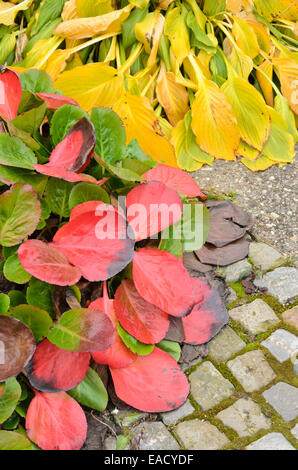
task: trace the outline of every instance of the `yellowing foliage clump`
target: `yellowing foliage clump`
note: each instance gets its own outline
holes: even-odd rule
[[[198,170],[204,164],[212,165],[214,158],[233,160],[239,158],[251,171],[263,170],[275,164],[282,165],[293,162],[295,144],[297,140],[298,86],[298,3],[291,0],[162,0],[158,2],[146,0],[26,0],[8,2],[0,1],[0,61],[18,71],[33,68],[45,70],[53,79],[55,88],[74,99],[89,113],[94,106],[112,107],[121,116],[129,140],[136,138],[143,151],[154,159],[190,171]]]

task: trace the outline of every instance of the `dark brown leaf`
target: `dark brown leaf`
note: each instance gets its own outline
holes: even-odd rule
[[[210,212],[210,230],[208,235],[207,242],[217,247],[222,247],[230,243],[243,237],[248,229],[252,226],[253,221],[251,216],[241,208],[228,200],[220,201],[212,201],[207,201],[206,205]]]
[[[32,331],[23,323],[17,319],[1,315],[0,316],[0,381],[3,381],[18,374],[25,366],[31,358],[35,350],[35,340]]]
[[[180,318],[169,315],[170,325],[168,330],[164,339],[167,340],[173,341],[180,342],[184,341],[185,337],[184,332],[182,321],[182,319]]]
[[[201,273],[205,273],[211,271],[213,268],[213,266],[201,263],[197,257],[196,256],[194,252],[185,252],[183,255],[183,263],[185,267],[189,273],[192,277],[197,277],[196,274]]]
[[[218,266],[226,266],[240,260],[244,258],[248,255],[249,241],[244,237],[225,246],[220,248],[218,248],[208,243],[198,250],[195,253],[201,262]]]

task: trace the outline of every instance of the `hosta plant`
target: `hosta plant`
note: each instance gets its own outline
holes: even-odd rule
[[[0,1],[0,60],[18,71],[34,68],[47,71],[54,80],[54,86],[65,94],[77,100],[82,109],[88,112],[99,105],[111,107],[123,119],[128,142],[137,137],[140,147],[155,160],[190,171],[199,170],[203,164],[212,165],[214,158],[235,160],[239,157],[244,165],[253,171],[264,170],[273,165],[284,165],[293,161],[297,132],[296,128],[298,107],[297,27],[298,13],[297,1],[288,0],[28,0],[15,0],[13,6],[8,2]]]
[[[189,392],[188,380],[178,365],[180,350],[178,341],[196,345],[208,342],[229,319],[217,292],[200,280],[190,277],[183,263],[183,251],[199,250],[208,236],[209,214],[203,202],[206,197],[192,178],[181,170],[155,162],[140,149],[137,140],[131,140],[126,146],[126,134],[120,118],[111,109],[102,107],[92,109],[89,115],[72,100],[53,90],[50,76],[43,71],[31,70],[18,74],[2,67],[0,77],[1,104],[0,163],[0,242],[2,246],[2,282],[9,281],[12,290],[0,294],[0,449],[80,449],[86,437],[87,423],[82,406],[101,411],[107,406],[108,394],[95,368],[96,363],[108,366],[116,395],[127,404],[142,411],[156,412],[173,410],[183,404]]]

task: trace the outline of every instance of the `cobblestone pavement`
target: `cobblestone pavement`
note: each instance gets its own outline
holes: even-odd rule
[[[124,433],[131,436],[131,441],[141,450],[174,450],[178,449],[201,450],[206,449],[293,450],[298,448],[298,366],[297,362],[298,342],[298,290],[297,269],[288,265],[287,260],[274,250],[261,244],[253,243],[250,249],[250,257],[227,268],[222,274],[227,279],[233,281],[227,307],[230,315],[230,321],[210,343],[209,354],[203,359],[199,358],[196,364],[186,371],[191,387],[191,392],[185,404],[175,411],[154,415],[143,413],[131,414],[115,410],[115,415],[124,428]],[[246,295],[240,281],[243,271],[247,272],[249,262],[251,269],[257,269],[258,276],[255,282],[258,286],[265,286],[269,289],[265,294]],[[105,442],[106,449],[116,449],[116,438],[108,437]]]

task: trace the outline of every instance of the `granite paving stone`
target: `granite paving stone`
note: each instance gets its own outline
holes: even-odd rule
[[[288,422],[296,418],[298,414],[298,388],[284,382],[279,382],[263,392],[263,395],[267,402],[280,414],[284,421]]]
[[[247,259],[244,259],[230,265],[226,268],[224,273],[225,279],[227,283],[234,283],[247,276],[248,276],[252,269],[252,266]]]
[[[194,409],[189,400],[187,400],[184,404],[177,409],[169,412],[163,413],[161,415],[163,422],[167,425],[171,425],[175,423],[181,419],[193,413]]]
[[[252,302],[232,309],[229,312],[230,317],[234,320],[238,322],[248,331],[253,334],[258,334],[264,332],[270,328],[275,325],[280,321],[272,309],[267,303],[260,299],[257,299]]]
[[[282,317],[285,322],[297,328],[298,330],[298,304],[297,306],[290,308],[283,312]]]
[[[280,253],[275,249],[267,244],[263,243],[251,242],[249,248],[249,257],[255,265],[260,267],[264,271],[275,268],[279,266],[284,262],[284,259]]]
[[[248,450],[295,450],[291,443],[282,435],[284,434],[274,432],[266,435],[256,441],[252,443],[245,448]]]
[[[191,386],[191,392],[194,398],[204,411],[213,407],[232,394],[234,390],[234,386],[226,379],[222,375],[214,366],[210,361],[206,361],[199,366],[195,371],[190,374],[189,378]]]
[[[227,366],[238,381],[242,385],[246,392],[253,392],[262,388],[269,384],[276,376],[276,375],[266,360],[263,354],[260,350],[253,350],[239,356],[232,360],[228,361]]]
[[[278,361],[282,363],[290,359],[295,352],[298,351],[298,338],[294,335],[286,330],[282,329],[279,329],[274,332],[264,341],[261,344],[268,349],[271,353]]]
[[[230,358],[230,357],[244,348],[246,344],[231,327],[226,326],[209,342],[209,356],[214,360],[218,362],[224,362]]]
[[[221,449],[229,444],[229,440],[224,433],[220,432],[217,427],[213,425],[206,421],[202,421],[198,419],[187,421],[180,423],[175,427],[175,431],[181,443],[186,449],[193,450],[216,450]]]
[[[260,279],[255,279],[254,284],[258,287],[265,287],[268,289],[268,293],[278,299],[281,304],[284,304],[298,296],[298,270],[293,267],[281,267],[267,273]]]
[[[269,419],[264,416],[258,404],[249,398],[245,397],[235,402],[234,404],[218,413],[216,417],[222,421],[224,425],[230,427],[236,431],[240,437],[251,436],[261,429],[269,429],[271,423]]]
[[[180,446],[167,429],[165,425],[161,422],[157,421],[158,422],[146,422],[142,423],[137,426],[132,430],[134,441],[139,442],[138,446],[139,450],[179,450]]]

